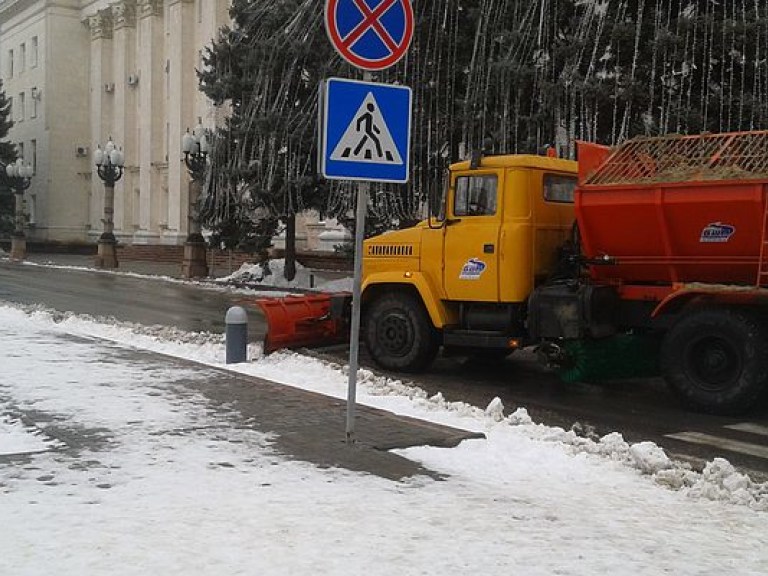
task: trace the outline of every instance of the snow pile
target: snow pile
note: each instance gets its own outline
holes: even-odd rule
[[[527,437],[547,442],[553,442],[568,446],[573,454],[581,453],[600,456],[637,470],[642,474],[650,476],[656,484],[681,492],[694,499],[716,500],[745,506],[760,511],[768,511],[768,483],[756,483],[747,476],[738,472],[726,459],[718,458],[708,463],[701,473],[692,470],[690,464],[671,460],[661,447],[651,442],[627,443],[621,434],[614,432],[595,440],[578,436],[573,430],[567,431],[557,427],[550,427],[534,423],[524,408],[520,408],[506,419],[507,424],[525,429]]]
[[[307,290],[312,289],[320,291],[352,291],[352,278],[344,278],[333,280],[325,280],[321,274],[296,262],[296,276],[290,281],[285,279],[285,259],[274,259],[262,263],[254,264],[244,263],[239,270],[228,276],[217,279],[216,283],[228,285],[245,285],[251,287],[265,287],[289,289],[302,289]]]

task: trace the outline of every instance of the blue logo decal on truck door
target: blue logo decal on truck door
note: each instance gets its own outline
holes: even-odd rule
[[[476,258],[470,258],[463,266],[459,278],[465,280],[478,280],[480,277],[487,267],[486,263]]]

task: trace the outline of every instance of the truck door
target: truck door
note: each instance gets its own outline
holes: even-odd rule
[[[499,300],[498,281],[498,263],[501,208],[497,195],[503,183],[499,181],[502,176],[494,172],[474,171],[470,174],[456,175],[453,184],[453,194],[449,195],[448,218],[445,228],[444,247],[444,287],[447,299],[495,302]]]

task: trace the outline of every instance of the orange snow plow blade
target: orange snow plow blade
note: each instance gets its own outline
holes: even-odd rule
[[[333,293],[302,296],[288,296],[281,298],[266,298],[255,300],[263,312],[267,322],[267,331],[264,342],[264,353],[268,354],[282,348],[309,347],[342,343],[348,339],[349,309],[351,295],[347,293]]]

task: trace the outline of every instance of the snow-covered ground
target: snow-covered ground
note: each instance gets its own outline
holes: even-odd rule
[[[467,441],[453,449],[418,447],[398,452],[448,476],[443,482],[421,477],[398,482],[338,469],[317,469],[307,463],[285,460],[270,450],[270,431],[245,428],[236,414],[219,411],[178,382],[206,377],[206,364],[223,367],[224,350],[221,336],[183,333],[172,329],[100,323],[84,317],[0,306],[0,489],[0,574],[17,575],[183,575],[347,574],[704,575],[764,575],[768,569],[768,486],[755,484],[722,460],[711,462],[702,475],[668,459],[653,443],[629,445],[616,433],[597,442],[532,422],[523,409],[505,417],[499,401],[483,408],[448,402],[407,385],[362,371],[358,400],[387,410],[486,433],[487,439]],[[236,370],[338,397],[347,395],[343,368],[287,352],[262,357],[257,346],[251,347],[248,361]],[[199,369],[170,369],[167,363],[140,361],[128,352],[135,347],[200,361]]]

